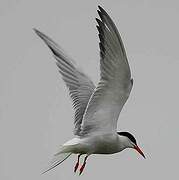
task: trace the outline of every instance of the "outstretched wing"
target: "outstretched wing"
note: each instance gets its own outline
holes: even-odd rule
[[[97,28],[99,32],[99,37],[100,41],[99,45],[100,49],[100,65],[101,77],[97,87],[90,100],[85,112],[81,126],[81,136],[92,134],[110,133],[116,132],[118,116],[124,105],[130,93],[132,86],[133,82],[131,78],[131,74],[129,66],[126,55],[125,49],[118,31],[115,25],[112,20],[106,12],[99,6],[98,14],[102,20],[96,19],[98,24]]]
[[[73,102],[73,106],[75,110],[74,133],[75,135],[79,135],[80,129],[80,125],[82,121],[83,115],[85,111],[88,102],[94,90],[95,86],[91,80],[76,66],[73,60],[64,54],[64,52],[54,41],[44,34],[36,29],[34,29],[37,34],[47,45],[51,50],[52,51],[54,56],[57,61],[56,63],[62,76],[62,77],[66,84],[69,90],[69,93],[71,97]]]

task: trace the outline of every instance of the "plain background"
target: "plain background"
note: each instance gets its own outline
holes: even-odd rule
[[[179,4],[177,0],[121,0],[97,1],[93,0],[87,1],[51,0],[47,1],[41,0],[0,0],[0,7],[0,132],[0,180],[29,180],[84,179],[88,180],[95,179],[136,179],[140,180],[163,179],[178,179],[179,125],[178,113],[179,104],[178,100],[179,84],[179,32]],[[96,83],[99,78],[99,56],[98,39],[95,18],[98,3],[110,14],[121,34],[127,53],[134,81],[132,92],[119,118],[118,130],[126,130],[135,135],[139,145],[145,153],[147,159],[145,160],[133,150],[129,149],[115,155],[94,155],[89,158],[84,174],[80,177],[72,172],[77,157],[73,156],[54,170],[41,176],[42,171],[46,166],[53,155],[61,144],[73,137],[72,131],[73,127],[73,112],[67,90],[59,74],[51,53],[39,37],[33,32],[32,28],[37,28],[51,37],[63,47],[92,79]]]

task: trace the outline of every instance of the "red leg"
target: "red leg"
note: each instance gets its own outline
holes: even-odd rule
[[[78,168],[79,164],[79,162],[81,154],[80,155],[79,153],[77,162],[74,168],[74,172],[76,172]]]
[[[88,156],[89,155],[87,155],[84,160],[83,165],[81,166],[79,175],[81,175],[85,167]]]

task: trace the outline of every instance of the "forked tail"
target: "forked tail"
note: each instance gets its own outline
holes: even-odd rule
[[[50,163],[50,164],[48,168],[41,173],[43,174],[47,172],[56,167],[67,159],[72,153],[71,152],[69,153],[58,153],[54,155],[54,157]]]

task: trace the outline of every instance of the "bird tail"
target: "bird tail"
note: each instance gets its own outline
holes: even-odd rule
[[[42,173],[43,174],[51,170],[52,169],[53,169],[66,160],[72,153],[70,152],[65,153],[61,152],[57,153],[56,153],[53,158],[49,165]]]

